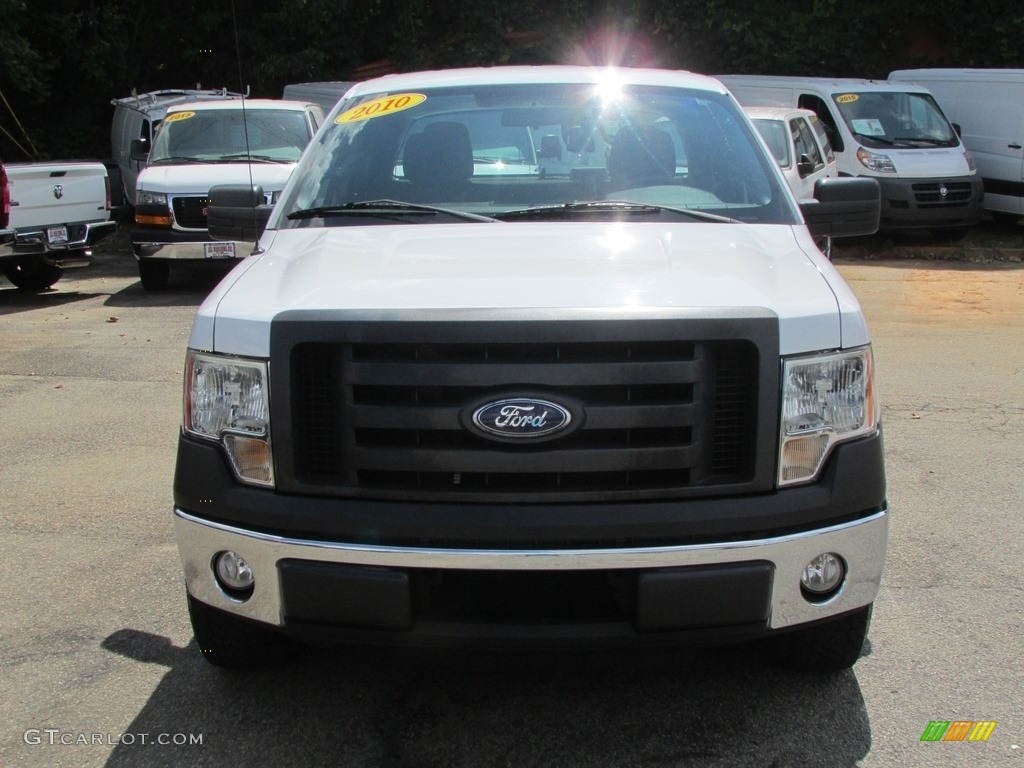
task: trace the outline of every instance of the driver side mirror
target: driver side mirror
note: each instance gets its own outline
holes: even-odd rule
[[[130,156],[132,160],[142,162],[146,161],[150,152],[150,141],[146,138],[139,138],[131,140],[130,149]]]
[[[266,203],[263,188],[259,185],[218,185],[210,189],[207,220],[208,231],[212,239],[217,240],[247,242],[256,242],[264,231],[273,207]]]
[[[875,178],[863,177],[821,178],[814,185],[814,200],[801,203],[800,208],[809,232],[816,237],[849,237],[869,235],[877,232],[880,220],[880,186]]]
[[[816,165],[807,154],[801,154],[797,166],[797,170],[800,177],[803,178],[811,174],[815,171]]]

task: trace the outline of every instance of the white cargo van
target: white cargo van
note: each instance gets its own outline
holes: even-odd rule
[[[251,249],[231,242],[211,242],[207,229],[208,192],[213,185],[228,183],[258,185],[265,191],[267,204],[276,201],[305,147],[324,120],[321,108],[313,103],[266,99],[240,99],[193,102],[169,109],[152,142],[132,141],[132,157],[148,163],[138,177],[132,247],[138,261],[142,284],[148,291],[167,287],[171,262],[185,260],[231,260],[247,256]]]
[[[142,160],[131,158],[131,145],[134,140],[152,141],[155,131],[171,107],[202,101],[243,98],[242,94],[230,92],[225,89],[215,90],[189,89],[165,89],[113,99],[114,111],[111,132],[112,157],[119,168],[124,200],[128,204],[134,207],[136,200],[136,190],[137,178],[145,164]]]
[[[743,106],[803,107],[814,111],[825,126],[837,158],[840,175],[877,178],[882,189],[881,229],[891,231],[925,230],[956,238],[980,220],[982,186],[971,156],[928,90],[921,86],[872,80],[786,77],[751,75],[722,75],[718,77]]]
[[[1024,214],[1024,69],[913,69],[895,71],[889,74],[889,80],[914,83],[929,88],[947,116],[956,126],[963,142],[973,155],[984,186],[983,206],[998,220],[1013,223]]]

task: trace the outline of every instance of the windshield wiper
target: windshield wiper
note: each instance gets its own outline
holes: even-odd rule
[[[896,137],[893,141],[900,142],[915,142],[922,143],[934,146],[945,147],[949,147],[956,146],[949,140],[938,139],[927,137]]]
[[[485,222],[494,222],[494,218],[468,212],[433,206],[407,203],[388,199],[367,201],[351,202],[342,205],[317,207],[295,211],[287,215],[288,220],[292,220],[351,214],[372,216],[377,215],[443,215],[466,221]]]
[[[886,146],[894,146],[895,142],[894,141],[884,137],[876,135],[853,132],[854,137],[855,136],[872,140]]]
[[[275,158],[270,156],[245,153],[235,153],[220,156],[220,161],[229,160],[245,160],[249,161],[281,164],[291,162]]]
[[[589,201],[547,206],[540,206],[504,212],[494,216],[500,220],[527,219],[540,220],[545,219],[572,218],[579,215],[617,213],[633,215],[657,215],[667,212],[702,221],[718,223],[739,223],[737,219],[701,211],[659,205],[626,201]]]
[[[152,161],[148,164],[155,165],[165,163],[170,163],[181,162],[192,163],[211,164],[211,160],[185,156],[171,156],[167,157],[163,157]]]

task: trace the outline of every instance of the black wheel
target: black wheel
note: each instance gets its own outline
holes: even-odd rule
[[[278,633],[261,625],[238,618],[233,615],[210,606],[188,595],[188,609],[195,637],[204,658],[209,664],[226,669],[253,669],[284,664],[292,655],[297,647],[293,641]]]
[[[63,268],[41,262],[19,262],[4,267],[3,274],[12,284],[23,290],[38,291],[46,290],[53,286],[63,275]]]
[[[992,211],[990,214],[994,222],[1001,225],[1015,225],[1021,220],[1021,215],[1009,213]]]
[[[775,662],[787,668],[812,672],[835,672],[851,668],[860,656],[869,629],[872,605],[830,621],[783,633],[767,639],[767,649]]]
[[[964,239],[968,233],[968,228],[951,228],[947,229],[935,230],[932,233],[933,239],[944,242],[958,242]]]
[[[152,291],[166,289],[169,280],[170,266],[167,261],[161,260],[144,259],[139,261],[139,272],[141,281],[144,288]]]

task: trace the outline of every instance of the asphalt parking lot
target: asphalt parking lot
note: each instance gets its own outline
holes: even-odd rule
[[[171,489],[184,353],[194,309],[217,280],[209,273],[178,274],[166,293],[143,292],[130,254],[112,249],[41,295],[23,294],[0,279],[0,588],[3,610],[0,620],[0,766],[191,766],[212,765],[475,766],[1024,766],[1024,578],[1024,475],[1020,468],[1024,429],[1024,266],[892,260],[837,262],[862,302],[873,334],[882,397],[892,524],[887,567],[866,653],[852,671],[825,678],[779,671],[746,646],[643,654],[402,654],[381,650],[317,649],[286,669],[230,675],[206,665],[192,639],[171,523]],[[995,721],[987,743],[921,741],[931,721]]]

